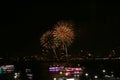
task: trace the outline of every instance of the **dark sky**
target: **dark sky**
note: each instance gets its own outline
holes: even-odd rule
[[[27,55],[30,54],[39,53],[40,48],[39,45],[39,39],[42,34],[46,31],[50,29],[52,29],[53,25],[57,23],[57,21],[62,20],[70,20],[74,21],[75,25],[74,29],[76,33],[75,40],[73,44],[74,49],[78,50],[83,48],[88,49],[106,49],[115,47],[120,46],[120,39],[119,35],[120,33],[119,29],[120,23],[120,14],[119,10],[120,6],[117,2],[110,2],[100,1],[84,0],[80,2],[61,2],[41,2],[34,2],[31,0],[16,0],[16,3],[12,5],[13,4],[8,5],[7,7],[3,7],[2,12],[1,34],[1,54],[5,53],[12,54],[22,54],[26,53]]]

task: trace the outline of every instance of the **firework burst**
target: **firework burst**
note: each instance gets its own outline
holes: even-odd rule
[[[54,41],[53,36],[53,31],[48,31],[44,33],[40,39],[40,42],[43,47],[47,48],[52,49],[57,60],[58,60],[57,54],[56,53],[56,49],[58,45],[58,43],[57,45],[58,41]]]
[[[48,31],[44,33],[40,39],[40,42],[42,46],[46,48],[50,48],[51,44],[52,44],[52,40],[53,36],[52,35],[52,31]]]
[[[55,26],[53,34],[54,39],[56,40],[60,40],[62,44],[67,44],[68,47],[73,41],[74,37],[74,32],[72,28],[72,25],[66,22],[58,22],[57,26],[56,24]]]
[[[47,48],[52,49],[54,53],[57,60],[58,60],[57,53],[56,52],[57,48],[63,48],[61,49],[65,50],[66,55],[67,59],[68,62],[68,56],[67,47],[73,42],[74,36],[74,31],[71,24],[70,23],[61,21],[62,22],[58,22],[55,26],[54,30],[52,31],[48,31],[44,33],[40,39],[40,42],[43,47]]]

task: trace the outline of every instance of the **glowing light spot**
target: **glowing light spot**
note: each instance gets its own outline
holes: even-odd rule
[[[85,73],[85,76],[88,76],[88,73]]]

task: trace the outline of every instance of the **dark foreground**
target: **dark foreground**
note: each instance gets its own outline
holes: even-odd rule
[[[77,61],[70,61],[69,64],[65,64],[67,62],[57,62],[41,61],[27,61],[11,62],[1,62],[1,66],[4,65],[11,64],[15,66],[14,72],[13,72],[11,76],[13,77],[7,77],[9,78],[5,77],[9,75],[6,75],[0,74],[0,80],[53,80],[53,76],[52,78],[51,75],[48,69],[49,69],[50,65],[54,66],[63,64],[66,66],[78,66],[78,64],[83,68],[84,68],[83,74],[81,76],[80,80],[120,80],[119,77],[120,79],[120,60],[92,60],[79,61],[75,60]],[[19,79],[18,79],[14,77],[15,73],[20,73],[20,75]],[[26,74],[32,75],[31,77],[33,78],[28,78],[28,76],[26,76]],[[31,71],[26,72],[26,69],[30,69]],[[4,79],[5,78],[7,79]]]

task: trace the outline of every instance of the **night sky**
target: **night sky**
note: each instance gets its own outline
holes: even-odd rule
[[[84,0],[80,2],[61,2],[41,2],[34,2],[31,0],[16,0],[16,2],[14,5],[10,4],[6,7],[3,6],[2,12],[1,35],[1,48],[0,55],[6,55],[4,54],[13,55],[19,55],[17,54],[24,55],[28,55],[35,54],[40,52],[40,46],[39,39],[44,32],[48,30],[53,28],[54,24],[61,20],[72,20],[75,24],[74,28],[76,36],[75,35],[75,39],[73,45],[72,43],[73,51],[83,49],[89,49],[96,50],[109,49],[120,46],[120,38],[119,34],[120,34],[119,28],[120,24],[120,13],[119,9],[120,7],[118,3],[116,2],[106,2],[102,1],[98,2],[99,1]]]

